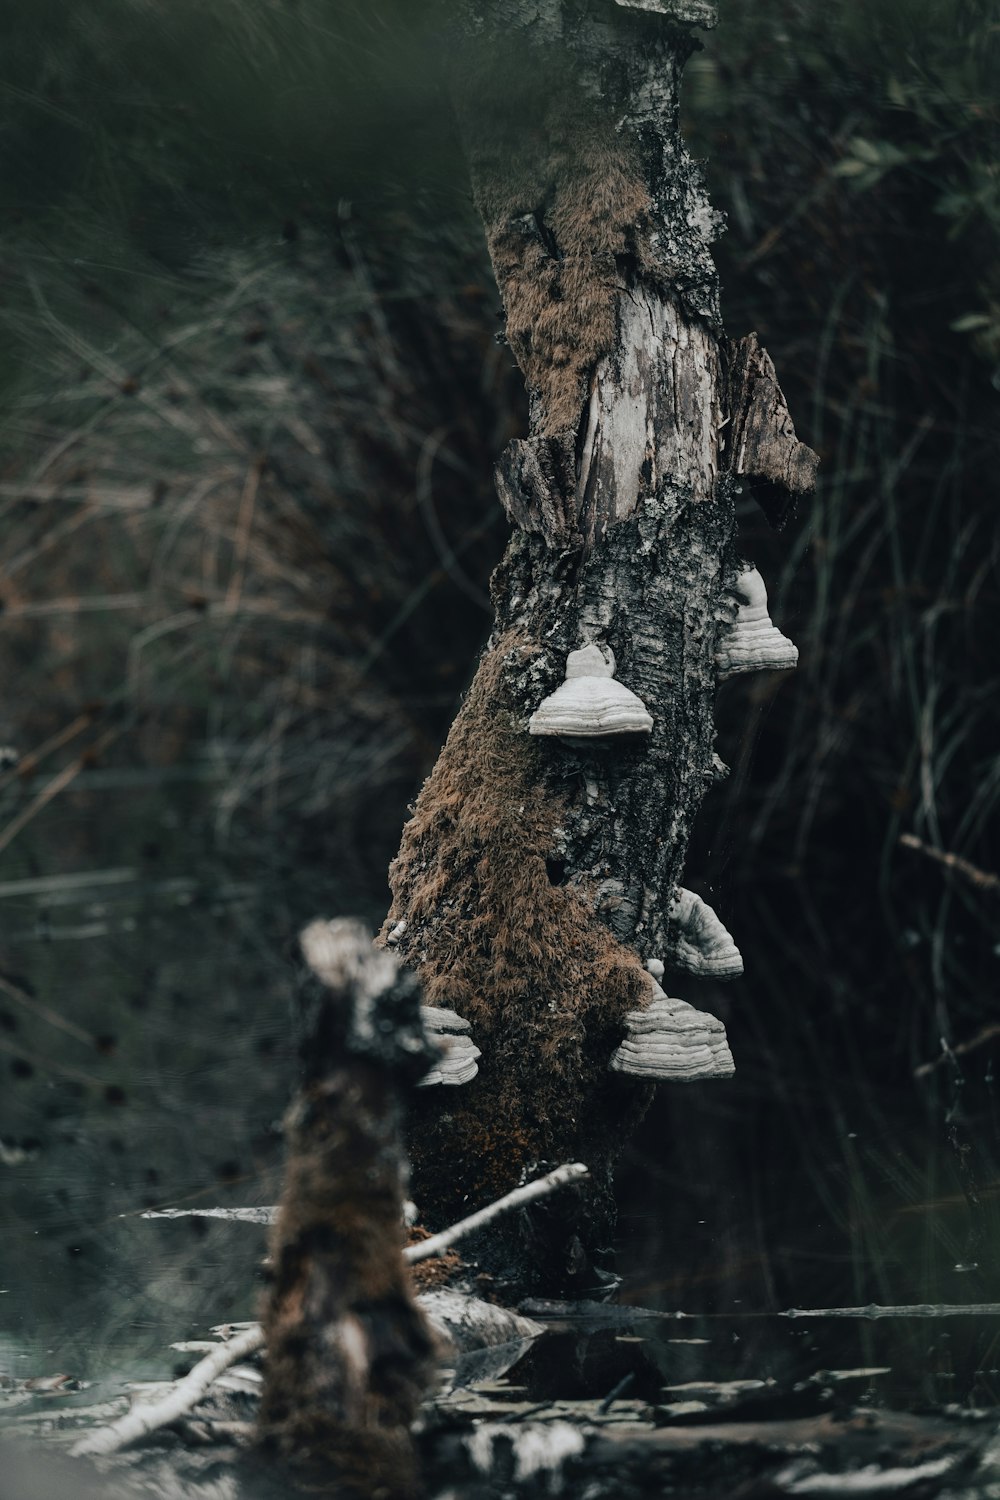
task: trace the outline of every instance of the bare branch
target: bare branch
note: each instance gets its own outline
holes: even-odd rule
[[[961,856],[929,846],[914,835],[905,833],[899,836],[900,845],[920,853],[929,859],[962,876],[977,888],[995,894],[1000,893],[1000,876],[983,870]]]
[[[91,1432],[74,1445],[71,1452],[73,1457],[106,1455],[115,1452],[168,1425],[192,1410],[224,1371],[262,1348],[264,1340],[263,1332],[259,1325],[254,1325],[235,1338],[220,1345],[204,1358],[159,1401],[135,1408],[114,1423]]]
[[[544,1177],[516,1189],[470,1216],[429,1239],[407,1247],[403,1252],[405,1260],[411,1264],[442,1253],[458,1240],[487,1225],[504,1214],[550,1194],[566,1184],[589,1177],[588,1167],[580,1163],[570,1163],[555,1169]]]

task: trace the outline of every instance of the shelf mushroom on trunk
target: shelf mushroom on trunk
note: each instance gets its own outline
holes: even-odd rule
[[[626,1036],[613,1055],[609,1066],[613,1071],[655,1081],[676,1082],[729,1077],[736,1071],[722,1021],[681,1000],[669,997],[652,976],[653,997],[649,1006],[626,1015]]]
[[[716,653],[716,667],[720,681],[739,673],[763,670],[786,670],[794,668],[798,661],[798,649],[774,625],[769,616],[766,587],[758,570],[752,567],[742,571],[735,581],[734,592],[740,600],[735,621],[730,629],[723,632]]]
[[[568,654],[564,682],[542,701],[529,720],[529,733],[536,736],[556,736],[571,744],[578,739],[611,745],[621,736],[648,735],[654,722],[640,698],[615,678],[615,657],[610,647],[592,644]]]
[[[455,1012],[446,1008],[425,1005],[421,1007],[421,1017],[425,1032],[432,1045],[436,1045],[441,1055],[439,1059],[419,1083],[419,1088],[437,1085],[458,1086],[469,1082],[477,1075],[480,1050],[473,1042],[470,1023]]]
[[[697,976],[719,979],[737,978],[744,973],[743,960],[732,937],[711,907],[692,891],[678,888],[670,908],[670,917],[676,938],[668,953],[674,966]]]

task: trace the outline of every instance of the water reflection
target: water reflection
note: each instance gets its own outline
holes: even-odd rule
[[[617,1392],[626,1399],[654,1405],[660,1418],[688,1425],[720,1420],[772,1420],[867,1404],[901,1410],[945,1407],[954,1403],[972,1407],[994,1406],[1000,1396],[1000,1307],[988,1315],[857,1317],[694,1317],[658,1316],[625,1308],[592,1309],[589,1316],[549,1314],[551,1330],[509,1371],[505,1382],[527,1400],[607,1399]],[[531,1307],[532,1317],[546,1318],[544,1303]]]

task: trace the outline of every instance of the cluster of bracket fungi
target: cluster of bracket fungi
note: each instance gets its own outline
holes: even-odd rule
[[[735,1066],[722,1021],[665,992],[661,984],[666,968],[659,958],[646,961],[653,993],[649,1005],[625,1015],[626,1034],[609,1061],[610,1070],[654,1081],[686,1081],[732,1076]],[[654,721],[642,700],[615,677],[616,659],[608,644],[592,642],[568,654],[564,681],[540,703],[527,724],[530,735],[554,737],[571,746],[585,741],[595,746],[651,733]],[[721,632],[715,655],[717,681],[744,672],[791,669],[797,664],[798,650],[774,625],[768,614],[766,587],[757,568],[747,567],[736,576],[735,591],[738,601],[735,620]],[[742,976],[744,963],[732,937],[712,908],[695,893],[678,887],[670,904],[671,966],[699,977],[723,980]],[[422,1012],[426,1029],[442,1052],[442,1059],[422,1081],[423,1086],[465,1084],[477,1074],[480,1052],[472,1040],[470,1023],[452,1011],[424,1005]],[[387,938],[389,945],[399,941],[406,924],[400,921]]]

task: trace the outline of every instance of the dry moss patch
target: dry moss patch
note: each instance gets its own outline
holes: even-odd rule
[[[418,971],[428,1002],[453,1008],[469,1019],[482,1054],[479,1078],[462,1089],[427,1089],[417,1107],[410,1145],[421,1187],[414,1190],[419,1207],[434,1221],[433,1202],[459,1206],[508,1190],[532,1162],[563,1159],[600,1140],[622,1109],[621,1092],[608,1082],[607,1058],[622,1033],[622,1015],[647,1000],[651,984],[636,954],[615,940],[593,911],[583,888],[552,885],[545,866],[563,806],[548,772],[551,753],[528,737],[518,683],[540,648],[510,633],[487,652],[436,766],[421,792],[390,874],[394,901],[382,935],[405,917],[404,956]],[[440,1182],[427,1197],[427,1174]]]

